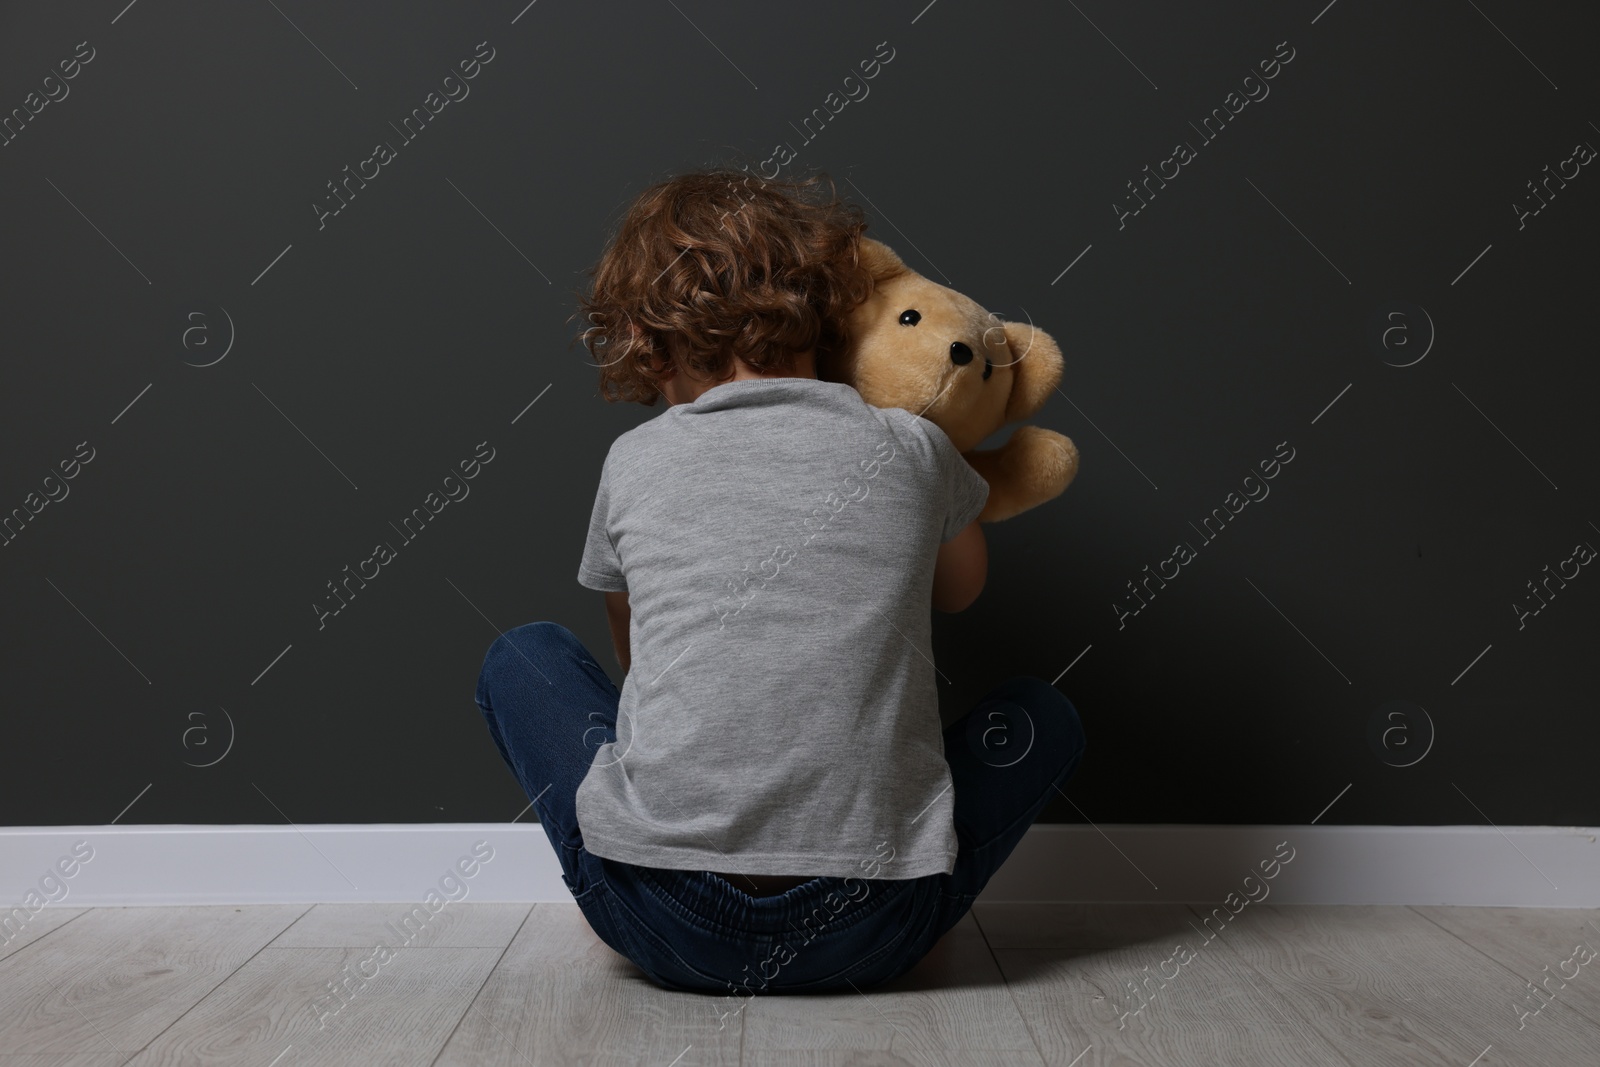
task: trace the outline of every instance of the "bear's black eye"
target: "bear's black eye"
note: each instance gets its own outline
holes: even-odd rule
[[[907,326],[913,326],[917,325],[921,317],[919,312],[914,309],[909,309],[902,312],[898,320],[900,325]]]

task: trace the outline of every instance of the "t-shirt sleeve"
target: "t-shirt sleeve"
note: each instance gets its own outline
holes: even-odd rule
[[[604,464],[591,515],[585,544],[577,575],[578,581],[583,587],[603,591],[627,591],[627,586],[620,560],[610,533],[610,456]]]
[[[928,432],[933,442],[945,494],[945,516],[940,542],[949,542],[978,517],[987,500],[989,489],[987,482],[964,458],[957,450],[946,434],[933,423],[927,422]]]

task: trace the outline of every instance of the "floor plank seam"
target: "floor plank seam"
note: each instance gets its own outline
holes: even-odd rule
[[[0,968],[9,965],[12,960],[45,940],[54,934],[70,925],[94,909],[90,908],[81,908],[77,914],[70,917],[55,927],[0,959]]]
[[[1041,1065],[1047,1064],[1043,1051],[1033,1027],[1027,1016],[1023,1011],[1009,980],[1001,966],[994,948],[975,910],[969,910],[972,920],[989,952],[997,973],[1001,978],[1010,999],[1032,1042]]]
[[[469,998],[460,1016],[440,1046],[438,1051],[429,1063],[429,1067],[433,1067],[443,1055],[463,1022],[490,981],[522,930],[539,906],[534,902],[529,908],[515,930],[502,948],[501,952],[492,966],[488,968],[478,990]]]
[[[1439,923],[1430,916],[1417,910],[1414,905],[1403,906],[1462,944],[1482,955],[1520,981],[1529,982],[1528,978],[1518,973],[1511,965],[1491,954],[1487,950],[1464,938],[1459,934]],[[1567,1008],[1600,1031],[1600,1020],[1593,1019],[1574,1003],[1570,1001],[1563,1002]]]
[[[175,1018],[165,1027],[153,1035],[137,1049],[133,1050],[123,1064],[129,1063],[140,1055],[164,1034],[178,1024],[259,955],[268,948],[280,937],[315,908],[317,904],[311,904],[302,912],[289,921],[285,926],[263,942],[256,950]]]

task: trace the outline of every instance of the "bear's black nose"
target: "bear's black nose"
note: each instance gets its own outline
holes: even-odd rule
[[[950,357],[955,365],[965,365],[972,361],[974,355],[970,347],[964,343],[958,341],[952,343],[950,347]]]

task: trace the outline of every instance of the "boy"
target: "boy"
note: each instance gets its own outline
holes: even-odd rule
[[[940,429],[911,411],[870,407],[849,386],[817,379],[816,366],[848,345],[847,314],[874,292],[859,255],[861,211],[838,201],[826,179],[758,184],[735,172],[706,172],[663,181],[637,198],[595,271],[584,340],[601,359],[601,390],[609,400],[667,401],[667,411],[617,438],[605,460],[577,576],[582,585],[602,592],[624,687],[619,692],[570,630],[548,622],[516,628],[490,646],[477,697],[496,744],[536,805],[569,887],[597,934],[667,989],[817,989],[882,981],[911,967],[959,917],[1082,756],[1083,736],[1072,704],[1039,679],[1012,678],[948,731],[939,727],[929,608],[959,612],[977,598],[986,578],[986,540],[976,520],[989,490]],[[1000,759],[989,740],[998,730],[1012,745]]]

